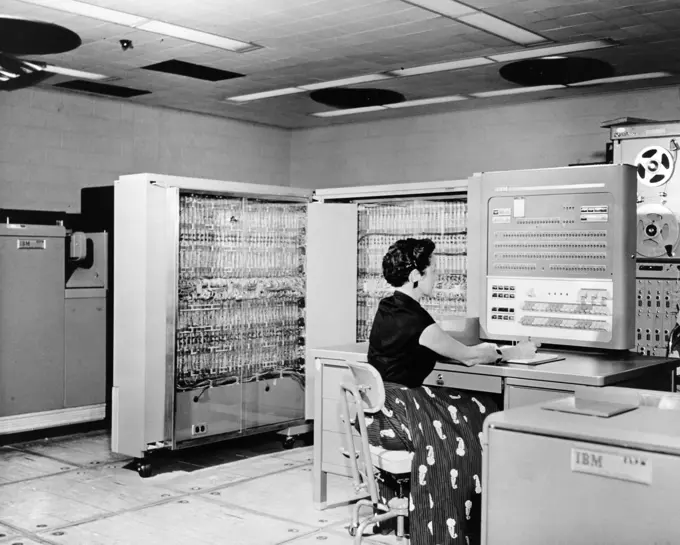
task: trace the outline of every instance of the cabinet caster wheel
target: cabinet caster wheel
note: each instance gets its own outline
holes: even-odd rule
[[[151,463],[147,462],[140,462],[137,466],[137,471],[140,477],[145,478],[151,477],[152,475],[152,467]]]
[[[284,449],[291,449],[294,447],[295,443],[295,438],[291,436],[289,436],[284,439],[282,443]]]
[[[358,528],[355,526],[349,526],[348,528],[348,532],[350,536],[355,537],[357,533]]]

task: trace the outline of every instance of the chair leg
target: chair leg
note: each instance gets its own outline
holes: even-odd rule
[[[354,545],[361,545],[364,530],[368,527],[368,525],[374,523],[371,517],[360,524],[354,537]]]
[[[382,513],[379,515],[375,515],[370,519],[372,523],[373,522],[378,523],[386,521],[394,518],[398,516],[394,512],[390,511]]]
[[[404,536],[405,530],[404,517],[403,515],[399,515],[398,517],[397,515],[397,528],[396,532],[397,538],[401,538]]]
[[[351,523],[354,528],[359,527],[359,514],[360,508],[364,506],[368,507],[373,508],[373,505],[371,501],[363,499],[356,502],[353,507],[352,512],[352,518]]]
[[[374,513],[359,524],[358,519],[359,502],[356,503],[352,512],[352,524],[349,529],[350,535],[354,536],[354,541],[355,545],[360,545],[364,532],[369,525],[383,522],[395,518],[402,518],[402,537],[403,535],[403,515],[398,515],[393,511],[388,511],[378,514]],[[365,502],[361,505],[372,507],[373,505],[369,500],[359,500]]]

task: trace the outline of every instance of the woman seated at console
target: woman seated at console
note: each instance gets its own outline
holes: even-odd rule
[[[369,442],[387,449],[408,450],[414,453],[411,478],[409,526],[411,545],[466,545],[479,543],[481,528],[481,437],[484,418],[498,409],[492,399],[486,395],[444,388],[423,386],[423,381],[432,371],[439,356],[449,358],[465,366],[494,363],[507,359],[532,356],[537,348],[530,342],[499,348],[490,342],[468,347],[445,333],[418,301],[431,294],[437,279],[435,245],[430,239],[410,239],[395,241],[383,259],[383,274],[387,282],[396,288],[394,294],[380,301],[369,338],[368,362],[379,371],[385,384],[386,396],[384,409],[368,421]],[[381,496],[387,501],[396,494],[381,483]]]

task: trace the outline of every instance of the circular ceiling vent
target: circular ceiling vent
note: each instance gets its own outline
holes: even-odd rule
[[[371,88],[328,88],[314,91],[310,93],[310,98],[316,102],[332,107],[342,109],[348,109],[391,104],[403,102],[405,98],[402,94],[395,91]]]
[[[524,86],[557,85],[557,84],[566,85],[590,80],[610,77],[614,75],[614,68],[608,63],[600,60],[580,57],[554,57],[552,58],[528,59],[504,65],[500,69],[500,75],[506,80]]]
[[[10,17],[0,17],[0,52],[13,55],[31,55],[54,54],[70,51],[80,46],[82,42],[78,34],[64,27],[50,23]]]

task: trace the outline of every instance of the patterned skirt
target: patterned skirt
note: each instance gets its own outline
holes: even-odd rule
[[[481,439],[485,417],[498,410],[496,402],[487,395],[434,387],[407,388],[397,384],[385,383],[386,395],[385,405],[381,412],[366,417],[370,444],[393,450],[407,450],[414,453],[409,495],[410,505],[409,525],[411,545],[477,545],[481,537],[481,480],[482,462]],[[380,494],[384,503],[395,496],[396,491],[380,481]]]

